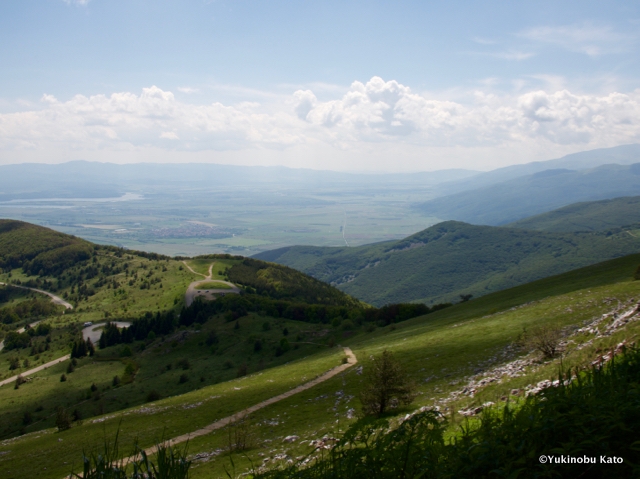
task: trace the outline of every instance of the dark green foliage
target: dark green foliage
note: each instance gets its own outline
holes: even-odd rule
[[[634,277],[635,280],[640,280],[640,267],[639,265],[635,272]]]
[[[327,284],[287,267],[250,258],[245,258],[241,263],[234,265],[226,271],[229,280],[243,286],[252,288],[256,294],[267,296],[271,298],[303,303],[353,307],[360,305],[357,300],[339,291]]]
[[[177,367],[179,367],[184,370],[187,370],[191,368],[191,365],[188,359],[184,358],[183,358],[179,360],[178,360],[176,364]]]
[[[242,377],[247,375],[248,371],[248,366],[245,362],[238,367],[236,374],[236,377]]]
[[[211,346],[219,343],[219,338],[216,331],[212,329],[209,333],[205,342],[207,346]]]
[[[60,382],[66,382],[67,380],[67,378],[65,374],[62,374],[60,378]]]
[[[71,428],[71,423],[72,421],[70,416],[64,408],[60,406],[56,411],[56,420],[55,422],[56,426],[60,432]]]
[[[161,399],[161,396],[159,392],[155,390],[151,390],[147,395],[146,397],[146,401],[149,402],[157,401],[157,400]]]
[[[291,348],[289,341],[285,338],[283,337],[280,341],[276,348],[275,354],[276,356],[280,356],[284,354],[290,350]]]
[[[184,373],[180,375],[179,380],[179,384],[181,384],[186,383],[189,379],[188,375],[185,373]]]
[[[28,348],[31,344],[31,336],[27,332],[19,333],[12,331],[6,334],[4,341],[4,349],[8,350]]]
[[[31,413],[29,411],[25,411],[23,415],[22,422],[24,426],[30,425],[33,421],[33,417]]]
[[[572,233],[557,233],[488,226],[477,226],[447,220],[402,240],[348,248],[297,246],[282,249],[280,254],[270,253],[274,260],[334,285],[343,291],[375,306],[381,306],[388,303],[411,302],[437,303],[458,301],[461,294],[477,297],[598,262],[637,252],[640,245],[640,240],[623,230],[608,236],[606,232]]]
[[[35,225],[15,220],[0,220],[0,268],[9,269],[24,267],[26,271],[30,271],[38,275],[41,268],[45,274],[60,270],[69,265],[70,260],[76,261],[78,258],[90,255],[93,247],[87,242],[78,238]]]
[[[78,340],[73,343],[71,353],[71,358],[82,358],[88,355],[93,356],[95,352],[95,348],[94,348],[93,344],[88,337],[86,341],[81,339]]]
[[[640,388],[640,350],[631,350],[602,368],[596,367],[573,376],[569,374],[561,375],[558,386],[548,388],[538,395],[529,397],[515,408],[508,405],[498,410],[484,411],[477,422],[465,424],[459,434],[447,442],[444,437],[448,421],[436,411],[425,411],[405,420],[398,428],[390,429],[387,420],[363,419],[352,425],[335,447],[325,456],[320,456],[306,468],[302,464],[255,475],[256,479],[296,478],[305,479],[370,477],[381,478],[495,478],[499,477],[538,478],[552,477],[617,478],[634,478],[640,476]],[[541,464],[539,457],[545,455],[595,458],[595,464]],[[600,456],[623,458],[622,464],[600,464]]]
[[[11,324],[23,320],[31,320],[52,315],[61,311],[61,307],[48,300],[37,298],[23,301],[12,307],[5,307],[0,310],[0,322],[7,324]],[[41,323],[33,332],[33,334],[42,335],[46,335],[50,330],[50,326]]]
[[[371,364],[366,368],[365,385],[360,395],[363,411],[366,415],[381,416],[389,409],[399,405],[409,405],[415,397],[415,386],[408,378],[398,362],[390,351],[384,350],[381,355],[373,358]]]

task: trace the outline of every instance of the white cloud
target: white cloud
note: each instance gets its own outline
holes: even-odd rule
[[[531,57],[535,56],[535,53],[509,50],[509,51],[494,53],[493,56],[504,59],[509,60],[514,60],[519,61],[531,58]]]
[[[178,135],[174,132],[162,132],[159,136],[160,140],[161,139],[178,140],[179,139]]]
[[[67,5],[73,4],[82,6],[86,6],[90,1],[91,0],[63,0]]]
[[[177,90],[183,93],[188,94],[199,93],[200,91],[200,90],[196,88],[186,87],[178,87]]]
[[[342,159],[332,167],[346,169],[376,168],[373,158],[388,167],[390,158],[399,165],[424,161],[426,153],[454,159],[442,167],[454,166],[456,158],[468,161],[489,161],[504,151],[523,152],[517,159],[545,159],[554,154],[640,141],[640,90],[596,95],[577,94],[565,88],[525,91],[517,95],[498,95],[488,86],[468,93],[466,102],[448,100],[414,92],[406,85],[374,77],[365,83],[356,81],[344,93],[322,102],[311,89],[297,91],[285,98],[277,97],[271,103],[246,101],[233,105],[183,103],[170,92],[152,86],[137,94],[127,92],[90,96],[77,95],[66,101],[44,94],[38,108],[25,105],[22,111],[0,114],[0,150],[5,158],[27,158],[25,151],[48,156],[51,151],[83,152],[83,158],[101,158],[122,151],[152,152],[166,151],[192,158],[208,152],[240,158],[259,164],[264,161],[281,165],[286,157],[300,166],[310,166],[311,157],[324,164]],[[544,156],[531,158],[533,150]]]
[[[588,23],[580,25],[552,26],[542,26],[529,29],[519,33],[519,36],[529,40],[558,46],[567,50],[586,54],[590,56],[597,56],[609,53],[618,53],[624,51],[634,41],[633,37],[614,31],[610,26],[598,26]]]

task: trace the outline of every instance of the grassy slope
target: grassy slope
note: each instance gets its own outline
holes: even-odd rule
[[[220,317],[210,320],[203,327],[183,328],[169,337],[99,350],[97,358],[82,360],[65,383],[58,379],[67,370],[67,362],[35,375],[33,381],[14,391],[11,384],[0,389],[0,439],[22,432],[37,431],[53,425],[55,408],[61,405],[71,411],[77,409],[84,419],[145,403],[149,391],[155,391],[165,398],[235,378],[241,365],[246,365],[249,373],[268,368],[312,354],[325,347],[315,343],[326,340],[327,327],[251,314],[239,320],[240,328]],[[0,378],[9,377],[69,353],[69,344],[78,337],[81,324],[87,321],[132,320],[146,313],[181,308],[186,285],[203,277],[191,272],[179,261],[167,258],[148,257],[132,252],[89,245],[93,250],[90,258],[73,265],[55,276],[30,276],[19,268],[0,274],[0,281],[19,281],[25,283],[49,282],[47,287],[76,305],[73,311],[60,312],[43,319],[54,327],[49,350],[34,354],[28,349],[0,352]],[[259,285],[274,288],[287,299],[302,300],[299,289],[304,286],[318,300],[347,305],[360,303],[345,294],[289,268],[250,260],[251,268],[241,269],[250,285],[251,275],[260,273]],[[212,263],[212,279],[225,279],[242,261],[237,258],[222,256],[192,258],[186,262],[195,270],[206,274]],[[110,385],[115,374],[124,379],[125,366],[132,361],[138,369],[134,382],[114,388]],[[46,236],[48,229],[28,226],[18,229],[26,243],[33,234]],[[285,331],[292,349],[281,356],[276,356],[276,348],[284,337]],[[18,358],[21,365],[17,370],[9,370],[9,358]],[[0,307],[16,305],[14,295],[8,295]],[[86,297],[77,292],[81,283],[92,291]],[[23,424],[22,418],[25,412],[32,414],[33,424]],[[212,344],[207,341],[213,330],[219,340]],[[184,370],[180,364],[181,359],[189,359],[189,368]],[[131,349],[134,357],[122,356],[125,349]],[[188,380],[181,384],[178,377],[187,374]],[[99,391],[89,391],[93,382]],[[36,338],[37,344],[44,343],[45,338]],[[17,328],[21,324],[16,323],[7,327]],[[262,345],[256,352],[256,341]]]
[[[624,197],[606,200],[573,204],[559,209],[514,222],[507,226],[526,229],[559,232],[582,231],[595,231],[614,230],[621,227],[640,223],[640,197]]]
[[[624,303],[639,297],[640,282],[629,280],[640,260],[640,255],[633,255],[497,293],[352,339],[350,345],[365,368],[369,356],[387,348],[393,351],[419,386],[420,394],[414,407],[434,405],[464,383],[465,379],[476,371],[505,361],[501,354],[523,329],[536,324],[575,325],[611,310],[618,300]],[[122,418],[123,445],[129,446],[135,435],[139,435],[142,445],[148,445],[161,436],[171,436],[197,428],[213,420],[292,386],[336,364],[341,356],[340,350],[317,355],[242,379],[203,388],[185,395],[159,401],[149,410],[137,408],[106,417],[102,422],[87,421],[63,433],[56,433],[51,430],[0,443],[0,472],[5,477],[23,477],[26,470],[34,477],[60,477],[74,461],[79,462],[80,450],[100,443],[103,431],[112,437]],[[254,415],[252,428],[258,444],[244,457],[235,457],[239,472],[249,465],[249,460],[259,465],[263,456],[272,457],[281,452],[293,458],[309,452],[308,440],[338,433],[348,425],[347,410],[358,407],[357,397],[362,378],[355,368],[304,393],[263,409]],[[494,383],[471,398],[465,396],[447,405],[447,413],[491,399],[498,400],[512,389],[556,374],[559,362],[553,361],[531,367],[527,376]],[[195,462],[193,477],[224,477],[223,465],[229,467],[229,457],[218,451],[225,446],[225,433],[220,431],[189,442],[189,454],[203,453],[213,455]],[[613,344],[623,337],[633,340],[640,336],[638,323],[633,323],[625,330],[596,342],[580,351],[570,351],[563,359],[565,365],[583,363],[595,357],[597,348]],[[285,444],[281,439],[290,434],[300,435],[300,441]],[[32,459],[36,453],[45,470],[33,470]]]
[[[381,243],[353,248],[322,248],[303,246],[286,248],[278,255],[274,252],[258,255],[301,270],[317,278],[337,284],[340,289],[364,301],[377,306],[387,303],[418,301],[438,303],[457,300],[459,294],[472,294],[478,296],[618,256],[638,251],[640,240],[623,231],[610,235],[603,233],[559,233],[535,232],[512,228],[477,226],[456,222],[444,222],[395,243]]]

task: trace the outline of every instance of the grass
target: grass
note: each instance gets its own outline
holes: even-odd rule
[[[198,284],[197,283],[196,289],[200,290],[217,289],[232,289],[232,287],[225,283],[221,281],[219,282],[210,281]]]
[[[301,360],[282,366],[223,383],[206,387],[181,396],[158,401],[142,407],[137,407],[92,420],[87,420],[65,432],[57,433],[50,429],[30,434],[0,443],[0,476],[5,477],[24,477],[25,471],[30,471],[30,477],[61,477],[70,470],[72,463],[79,463],[78,452],[83,449],[90,450],[101,444],[103,436],[114,437],[119,427],[121,444],[132,444],[137,437],[140,447],[149,447],[159,440],[192,431],[287,390],[339,364],[343,353],[335,349],[317,355],[312,359]],[[35,456],[38,464],[43,465],[42,469],[34,470],[33,463]]]
[[[457,305],[430,315],[376,330],[347,341],[365,368],[370,356],[386,349],[392,350],[419,387],[419,396],[412,408],[399,409],[396,414],[403,414],[416,407],[442,404],[444,412],[452,418],[451,435],[462,419],[454,411],[490,400],[497,402],[511,390],[556,375],[561,363],[558,359],[531,367],[526,377],[515,378],[492,384],[471,397],[463,396],[456,401],[442,402],[452,391],[460,389],[468,378],[477,371],[505,361],[500,353],[515,340],[523,328],[536,324],[576,325],[610,310],[619,300],[623,302],[639,298],[640,282],[628,280],[637,264],[637,257],[629,257],[539,282]],[[210,386],[178,396],[155,402],[149,411],[139,407],[109,414],[101,423],[99,416],[60,434],[49,429],[4,442],[0,446],[0,452],[12,451],[0,457],[0,474],[8,477],[29,467],[32,451],[42,451],[40,462],[49,468],[33,477],[60,477],[72,461],[78,460],[82,443],[97,444],[104,433],[112,437],[119,421],[123,418],[123,445],[140,433],[143,446],[163,437],[170,437],[190,431],[300,383],[340,362],[341,352],[335,349],[246,377]],[[338,435],[354,420],[348,418],[350,409],[358,409],[358,395],[362,379],[355,367],[341,375],[304,392],[255,413],[252,418],[252,429],[257,444],[244,455],[234,456],[237,471],[243,471],[267,458],[286,457],[296,459],[312,451],[309,440]],[[193,478],[224,477],[224,467],[229,468],[229,455],[225,452],[226,434],[223,430],[190,441],[189,451],[194,462]],[[626,330],[598,341],[583,349],[569,351],[562,360],[565,365],[584,364],[594,357],[597,349],[607,347],[624,338],[631,340],[640,336],[640,326],[633,322]],[[299,435],[295,442],[284,442],[284,436]]]
[[[223,272],[225,268],[230,267],[239,262],[239,260],[233,260],[229,259],[217,258],[215,260],[207,258],[194,258],[186,261],[189,266],[196,272],[205,276],[208,276],[209,272],[209,268],[212,264],[213,266],[211,271],[212,273],[211,279],[225,280]]]

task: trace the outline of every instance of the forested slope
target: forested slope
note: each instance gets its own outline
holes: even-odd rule
[[[273,261],[298,269],[317,278],[334,284],[343,291],[373,305],[400,302],[418,301],[432,303],[455,301],[460,294],[482,295],[548,276],[638,251],[640,240],[622,230],[611,234],[607,232],[577,233],[552,233],[500,227],[478,226],[448,220],[398,242],[386,242],[354,248],[324,248],[297,246],[260,254],[257,258],[267,257]]]

